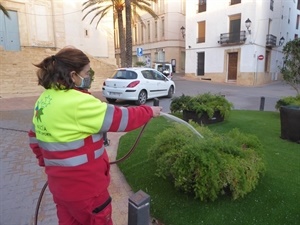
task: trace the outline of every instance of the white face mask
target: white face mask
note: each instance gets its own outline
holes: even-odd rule
[[[76,73],[81,79],[81,84],[78,86],[75,85],[76,87],[84,89],[89,89],[91,85],[91,77],[89,76],[84,78],[80,76],[80,75]]]

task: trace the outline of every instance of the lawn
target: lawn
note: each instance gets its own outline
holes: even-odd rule
[[[156,218],[166,225],[243,225],[293,225],[300,224],[300,194],[299,190],[300,184],[300,144],[280,139],[280,121],[278,112],[249,111],[235,110],[231,112],[227,121],[209,126],[211,129],[221,133],[236,128],[245,133],[254,134],[259,138],[264,147],[264,158],[266,166],[266,173],[255,190],[243,198],[233,201],[228,196],[224,196],[213,202],[202,202],[178,191],[174,188],[171,182],[155,176],[155,163],[148,158],[148,152],[149,145],[155,141],[155,136],[157,135],[167,127],[171,125],[171,121],[167,120],[163,117],[153,119],[149,122],[135,151],[128,159],[118,165],[120,168],[134,192],[142,190],[151,196],[151,216]],[[117,157],[119,158],[125,154],[133,144],[140,130],[136,130],[128,133],[121,138]]]

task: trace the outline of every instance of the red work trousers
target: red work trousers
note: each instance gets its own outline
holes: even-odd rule
[[[64,201],[60,199],[53,197],[54,201],[56,204],[58,220],[59,220],[59,225],[113,225],[111,216],[112,212],[112,207],[111,202],[103,209],[97,213],[93,212],[93,210],[100,206],[109,199],[109,195],[107,191],[107,193],[85,200],[77,201]]]

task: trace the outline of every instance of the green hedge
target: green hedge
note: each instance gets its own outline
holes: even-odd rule
[[[262,146],[257,137],[252,135],[246,135],[235,129],[224,135],[217,134],[204,127],[201,127],[194,123],[192,124],[205,138],[200,138],[191,132],[187,127],[180,124],[175,124],[174,127],[167,129],[158,136],[155,143],[149,151],[149,155],[157,164],[156,175],[163,178],[167,178],[171,180],[176,188],[194,196],[202,201],[215,200],[222,194],[229,194],[233,199],[237,199],[254,190],[259,181],[260,176],[265,172],[265,166],[262,157]]]

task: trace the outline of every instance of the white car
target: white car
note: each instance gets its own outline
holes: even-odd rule
[[[151,68],[142,68],[139,67],[135,68],[124,68],[118,69],[115,73],[112,78],[109,78],[104,81],[102,89],[102,93],[109,103],[114,103],[117,99],[135,101],[136,105],[141,105],[146,103],[147,99],[151,99],[157,97],[161,97],[166,96],[171,98],[175,92],[175,83],[164,75],[156,70]]]

